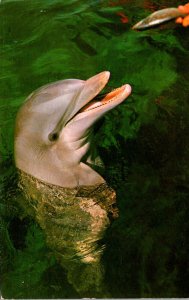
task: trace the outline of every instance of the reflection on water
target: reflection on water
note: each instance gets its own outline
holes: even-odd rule
[[[139,33],[132,31],[130,27],[153,10],[182,4],[178,1],[117,1],[28,1],[4,1],[0,2],[0,12],[2,23],[0,34],[1,45],[0,92],[0,174],[1,250],[1,268],[2,280],[1,287],[4,298],[63,298],[80,297],[67,280],[66,271],[60,267],[51,250],[47,248],[41,229],[28,217],[21,214],[16,201],[21,196],[17,190],[17,180],[13,160],[13,132],[16,112],[28,94],[41,85],[64,78],[76,78],[85,79],[103,70],[109,70],[111,74],[110,86],[116,87],[128,81],[133,87],[133,94],[126,102],[105,116],[104,121],[99,124],[94,142],[98,147],[106,167],[105,176],[109,184],[116,190],[120,212],[120,217],[113,224],[104,238],[107,246],[103,257],[107,293],[113,297],[187,297],[189,292],[188,287],[188,204],[189,150],[188,137],[189,127],[188,118],[189,66],[188,51],[189,29],[172,23],[159,28]],[[129,23],[121,23],[120,12],[127,16]]]

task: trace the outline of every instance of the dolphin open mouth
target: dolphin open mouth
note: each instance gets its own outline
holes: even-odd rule
[[[114,101],[115,106],[120,103],[116,103],[117,101],[119,102],[123,97],[123,95],[126,89],[128,94],[129,93],[131,92],[131,88],[130,85],[127,84],[112,90],[111,92],[107,93],[99,94],[92,100],[88,103],[82,107],[78,113],[87,112],[101,107],[105,105],[112,104],[113,104]]]
[[[91,125],[104,114],[115,107],[121,103],[130,95],[131,91],[131,87],[128,83],[111,91],[107,93],[109,89],[107,85],[109,81],[110,73],[109,71],[104,71],[90,78],[84,82],[83,88],[78,97],[74,103],[74,109],[71,114],[71,118],[67,119],[67,124],[71,125],[71,123],[81,120],[83,123],[79,125],[83,128],[85,125],[90,123]]]

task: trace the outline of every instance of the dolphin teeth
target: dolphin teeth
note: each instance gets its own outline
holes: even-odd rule
[[[106,104],[116,100],[125,88],[125,84],[124,86],[117,88],[108,93],[104,95],[104,93],[102,96],[104,97],[100,100],[102,101],[95,101],[95,99],[91,101],[80,110],[79,113],[89,111],[96,108],[101,106],[106,105]],[[97,95],[98,100],[101,95]]]
[[[102,106],[100,105],[104,105],[100,102],[92,101],[91,102],[81,109],[80,112],[85,112],[96,108]]]
[[[121,93],[124,91],[125,87],[125,86],[126,85],[122,86],[113,90],[113,91],[107,94],[106,95],[106,96],[101,100],[102,104],[107,104],[107,103],[112,101],[116,99],[117,99],[117,98],[120,94]]]

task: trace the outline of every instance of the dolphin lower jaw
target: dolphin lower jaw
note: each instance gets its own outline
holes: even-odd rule
[[[85,105],[75,114],[73,118],[69,120],[69,121],[63,129],[63,135],[67,135],[67,140],[73,143],[73,141],[78,141],[86,139],[87,140],[90,129],[97,120],[101,118],[104,114],[118,105],[122,102],[128,97],[131,92],[131,87],[127,84],[119,88],[118,88],[107,94],[99,101],[94,100],[96,99],[91,100]]]
[[[104,114],[108,111],[122,102],[131,93],[131,89],[130,85],[126,84],[121,87],[116,89],[109,93],[100,101],[92,100],[80,110],[78,112],[67,124],[63,130],[64,140],[67,136],[67,142],[72,149],[75,153],[75,162],[78,162],[79,166],[76,170],[80,172],[77,175],[77,182],[82,185],[90,185],[104,183],[104,179],[96,172],[90,167],[84,163],[80,163],[82,159],[87,152],[90,145],[87,142],[88,135],[88,131],[97,120]]]

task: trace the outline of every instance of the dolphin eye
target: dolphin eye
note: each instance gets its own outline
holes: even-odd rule
[[[49,141],[53,142],[57,140],[59,136],[57,132],[53,132],[55,133],[50,133],[48,136]]]

